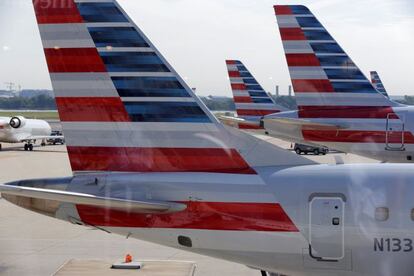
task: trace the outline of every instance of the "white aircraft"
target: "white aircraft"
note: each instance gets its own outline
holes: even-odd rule
[[[17,181],[0,186],[3,197],[14,204],[52,217],[118,234],[235,262],[268,272],[299,276],[333,275],[350,276],[411,276],[414,269],[414,203],[414,170],[407,164],[321,165],[257,139],[236,129],[222,126],[166,61],[145,35],[129,18],[115,0],[92,0],[65,1],[68,5],[51,5],[55,0],[34,1],[36,14],[59,110],[68,144],[68,152],[74,176],[67,178]],[[306,22],[314,21],[308,9],[302,6],[276,6],[276,12],[285,14],[288,22],[294,14],[303,14]]]
[[[51,136],[51,127],[46,121],[42,120],[27,119],[21,116],[14,117],[0,117],[0,142],[7,143],[25,143],[24,148],[27,151],[33,151],[33,144],[38,140],[42,140],[42,145],[46,145],[45,144],[44,140],[50,138],[59,138],[56,136]],[[0,145],[0,151],[2,148],[0,143]]]

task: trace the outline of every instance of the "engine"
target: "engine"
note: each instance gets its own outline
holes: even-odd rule
[[[9,123],[9,125],[13,128],[17,129],[23,127],[26,123],[27,119],[21,116],[15,116],[17,117],[12,117]]]

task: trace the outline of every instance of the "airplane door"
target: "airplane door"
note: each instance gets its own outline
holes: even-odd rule
[[[386,150],[401,150],[401,151],[405,150],[404,145],[404,130],[405,132],[404,118],[400,118],[394,113],[389,113],[388,115],[387,113],[386,130]]]
[[[345,255],[344,240],[344,214],[345,204],[344,200],[341,196],[323,197],[316,196],[310,199],[309,213],[310,217],[309,222],[309,253],[311,257],[321,261],[337,261],[343,259]]]

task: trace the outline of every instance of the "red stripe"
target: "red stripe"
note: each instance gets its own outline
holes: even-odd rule
[[[317,58],[315,54],[286,54],[286,58],[287,60],[288,66],[321,66],[319,59]]]
[[[260,130],[264,129],[263,127],[259,126],[252,125],[248,124],[239,123],[238,125],[239,129],[250,130]]]
[[[59,97],[55,99],[58,107],[61,121],[67,122],[71,122],[75,121],[80,122],[130,122],[129,115],[125,109],[124,105],[119,97],[80,97],[76,98],[69,97],[67,98]]]
[[[183,211],[169,214],[141,214],[111,209],[81,205],[77,205],[78,212],[82,221],[89,225],[112,227],[151,228],[189,229],[210,230],[241,231],[261,231],[284,232],[298,232],[297,228],[283,209],[280,204],[274,203],[240,203],[206,202],[199,202],[191,201],[186,203],[188,207]]]
[[[238,84],[232,83],[231,86],[233,90],[247,90],[246,86],[244,85],[246,84]]]
[[[231,65],[237,64],[236,63],[236,61],[234,60],[226,60],[226,64]]]
[[[293,14],[291,8],[289,6],[285,5],[276,5],[274,6],[275,14],[278,15],[291,15]]]
[[[238,71],[228,71],[229,77],[241,77],[240,72]]]
[[[386,143],[386,131],[371,131],[349,130],[302,130],[303,138],[308,141],[321,142],[333,142],[356,143]],[[394,132],[389,134],[388,141],[390,143],[402,143],[402,132]],[[408,144],[414,144],[414,136],[409,132],[404,132],[404,142]]]
[[[283,41],[296,40],[306,40],[306,38],[301,28],[282,28],[278,29],[280,30],[281,37]]]
[[[299,106],[299,118],[352,118],[375,119],[386,119],[389,113],[390,115],[389,119],[398,119],[398,115],[396,115],[391,107],[360,106]]]
[[[106,68],[96,48],[69,48],[55,49],[44,49],[46,58],[50,73],[78,72],[106,72]]]
[[[252,99],[250,98],[252,97],[245,96],[247,97],[239,96],[234,96],[234,102],[237,103],[253,103]]]
[[[240,154],[234,149],[210,148],[137,148],[115,147],[68,147],[68,151],[73,171],[108,171],[131,172],[205,172],[224,173],[247,174],[256,174],[256,172],[248,165]]]
[[[33,0],[34,8],[38,24],[47,24],[70,23],[83,23],[83,20],[76,5],[73,0]]]
[[[306,92],[334,92],[334,89],[329,80],[315,80],[311,79],[313,80],[292,80],[293,87],[295,92],[305,93]]]
[[[281,112],[278,110],[255,110],[241,109],[237,109],[237,114],[240,116],[263,116],[271,114]]]

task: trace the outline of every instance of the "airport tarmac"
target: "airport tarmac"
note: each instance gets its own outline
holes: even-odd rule
[[[57,271],[63,264],[72,259],[101,259],[113,262],[122,259],[125,254],[130,253],[135,259],[148,260],[176,260],[191,261],[197,263],[196,276],[218,275],[259,276],[261,272],[250,269],[245,266],[161,246],[154,244],[115,235],[74,225],[28,211],[15,206],[0,198],[0,275],[50,275]],[[20,145],[11,145],[3,144],[4,149],[0,154],[0,183],[22,179],[34,178],[67,176],[71,174],[69,162],[65,146],[56,146],[36,147],[33,152],[25,152]],[[335,156],[340,156],[347,163],[354,162],[378,162],[350,154],[340,154],[336,153],[323,156],[307,156],[312,159],[322,163],[335,163]],[[290,144],[270,137],[262,136],[260,137],[288,149]]]

